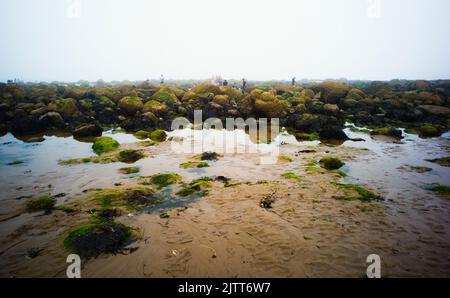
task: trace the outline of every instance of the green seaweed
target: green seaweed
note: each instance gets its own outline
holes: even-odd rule
[[[322,167],[328,170],[336,170],[342,167],[345,163],[344,163],[339,159],[335,157],[323,157],[319,162],[321,166]]]
[[[110,137],[100,137],[96,138],[92,148],[96,154],[100,155],[100,154],[116,150],[120,145],[117,141]]]

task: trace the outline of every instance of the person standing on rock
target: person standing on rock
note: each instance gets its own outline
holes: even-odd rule
[[[161,73],[160,82],[160,84],[164,84],[164,77]]]
[[[291,82],[292,86],[295,86],[296,82],[296,77],[293,77]]]
[[[242,81],[242,92],[245,93],[247,85],[247,82],[245,78],[243,78]]]
[[[228,86],[228,81],[225,79],[223,82],[223,86]]]

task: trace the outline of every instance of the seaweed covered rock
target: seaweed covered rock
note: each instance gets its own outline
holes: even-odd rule
[[[77,138],[98,137],[102,135],[102,128],[99,126],[95,124],[86,124],[88,125],[83,125],[79,127],[73,131],[73,135],[76,139]]]
[[[328,81],[317,85],[312,88],[316,93],[320,92],[321,96],[320,96],[322,100],[326,103],[339,103],[340,100],[346,97],[347,93],[350,91],[351,87],[348,85],[343,83],[330,81]]]
[[[371,131],[371,135],[382,135],[397,138],[402,138],[402,131],[396,128],[392,127],[381,127],[383,128],[378,128],[374,129]]]
[[[419,136],[424,137],[437,137],[441,135],[441,131],[436,127],[432,125],[428,124],[424,124],[418,128],[419,134]]]
[[[81,115],[81,114],[78,108],[76,100],[72,98],[63,98],[65,99],[60,99],[56,100],[53,102],[49,103],[48,108],[50,110],[56,112],[60,114],[65,118],[74,117]]]
[[[335,157],[323,157],[319,162],[322,167],[328,170],[336,170],[342,167],[344,164],[341,160]]]
[[[115,253],[123,248],[127,244],[131,237],[131,229],[128,227],[122,224],[111,222],[112,223],[89,224],[74,228],[68,234],[64,240],[64,246],[69,250],[84,258],[96,257],[97,256],[104,253]]]
[[[40,117],[39,119],[40,125],[46,129],[53,128],[63,128],[65,127],[65,123],[62,117],[59,113],[55,112],[48,112]]]
[[[124,97],[120,100],[118,105],[122,113],[129,116],[133,116],[138,112],[142,111],[143,107],[144,106],[142,101],[139,97],[135,96],[128,96]]]
[[[202,83],[193,87],[190,91],[196,94],[202,94],[213,93],[214,95],[218,95],[222,93],[220,87],[209,83]]]
[[[179,104],[180,104],[180,102],[174,93],[173,93],[168,90],[160,89],[162,90],[157,91],[152,97],[152,99],[158,102],[163,103],[168,106],[172,107],[172,108]]]
[[[450,108],[444,107],[445,106],[429,105],[419,105],[417,108],[429,114],[436,116],[445,116],[450,115]]]
[[[346,99],[356,100],[357,101],[362,99],[366,97],[365,93],[361,90],[356,88],[354,88],[350,90],[346,96]]]
[[[56,199],[50,196],[44,195],[46,196],[42,196],[31,199],[26,203],[26,208],[28,212],[44,211],[48,211],[47,212],[52,210],[56,202]]]
[[[133,150],[129,149],[130,150],[124,150],[119,152],[118,157],[119,161],[126,163],[133,163],[145,157],[145,154],[141,151],[137,150]]]
[[[120,145],[117,141],[110,137],[100,137],[95,140],[95,141],[92,147],[95,153],[100,154],[110,152],[116,150]]]
[[[167,136],[167,134],[162,130],[154,130],[149,134],[149,138],[153,141],[158,142],[162,142],[166,140]]]
[[[167,105],[165,103],[155,100],[148,100],[150,101],[146,102],[143,108],[144,113],[149,112],[153,113],[155,116],[160,117],[161,117],[167,114],[169,110]]]

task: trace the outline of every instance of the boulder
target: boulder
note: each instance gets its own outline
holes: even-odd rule
[[[79,127],[73,131],[73,136],[76,138],[97,137],[98,137],[102,135],[102,128],[99,126],[95,124],[88,124]]]
[[[135,96],[125,96],[127,97],[123,97],[119,102],[119,106],[120,110],[123,114],[130,116],[133,116],[138,112],[142,111],[143,107],[144,106],[142,101],[139,97]]]
[[[445,116],[450,114],[450,108],[444,107],[445,106],[427,105],[419,105],[417,108],[435,116]]]
[[[81,115],[81,114],[77,106],[77,103],[75,99],[71,98],[65,98],[63,99],[59,99],[53,102],[52,102],[48,105],[48,109],[55,112],[59,113],[62,116],[66,118],[75,117]]]
[[[48,128],[52,127],[59,128],[63,128],[65,127],[65,123],[62,117],[59,113],[55,112],[48,112],[39,118],[39,121],[43,127]]]

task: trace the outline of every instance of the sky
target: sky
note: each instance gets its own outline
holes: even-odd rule
[[[450,1],[444,0],[188,0],[0,0],[0,81],[17,78],[27,81],[130,80],[157,79],[162,74],[168,79],[207,79],[217,74],[225,78],[259,80],[288,80],[292,77],[314,79],[341,78],[371,80],[410,79],[450,79]]]

